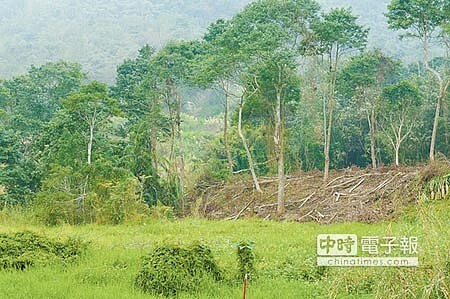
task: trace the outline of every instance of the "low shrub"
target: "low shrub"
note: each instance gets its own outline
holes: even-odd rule
[[[176,295],[180,292],[193,292],[199,289],[200,286],[211,280],[218,281],[222,279],[221,273],[213,257],[210,249],[204,245],[194,245],[186,248],[178,246],[168,245],[158,247],[152,252],[148,256],[144,257],[144,261],[142,267],[135,280],[136,286],[145,292],[168,296],[172,296]]]
[[[314,256],[310,256],[306,258],[305,258],[302,263],[298,270],[298,274],[299,278],[303,280],[312,282],[314,281],[318,281],[325,277],[327,274],[327,268],[323,266],[318,266],[317,264],[316,257]]]
[[[255,261],[255,256],[253,251],[254,243],[249,241],[242,241],[237,244],[237,250],[239,273],[239,278],[243,280],[247,273],[248,279],[252,279],[256,278]]]
[[[55,241],[31,232],[19,232],[11,234],[0,234],[0,268],[9,269],[23,270],[31,266],[38,265],[45,265],[60,262],[65,263],[69,263],[80,257],[86,247],[85,243],[78,240],[71,239],[65,242]]]

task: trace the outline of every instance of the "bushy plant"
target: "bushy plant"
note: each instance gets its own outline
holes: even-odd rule
[[[327,272],[327,268],[322,266],[317,266],[317,262],[315,257],[314,256],[311,256],[307,257],[303,260],[301,265],[298,269],[298,275],[300,279],[307,281],[317,281],[321,279],[325,276]]]
[[[197,244],[189,247],[185,247],[169,245],[158,247],[145,257],[142,267],[135,280],[136,286],[145,292],[168,296],[174,296],[181,292],[192,292],[197,290],[203,284],[209,280],[221,280],[221,273],[213,257],[210,249],[204,245]]]
[[[242,241],[237,244],[238,269],[240,278],[243,279],[247,273],[248,278],[252,279],[256,278],[255,261],[255,255],[253,251],[254,243],[249,241]]]
[[[138,218],[148,214],[148,207],[140,199],[139,192],[141,187],[139,181],[128,174],[125,170],[112,167],[106,164],[98,163],[81,170],[75,170],[71,167],[53,166],[49,176],[44,182],[42,189],[36,196],[34,203],[37,218],[47,225],[54,225],[64,223],[75,224],[96,222],[117,224]]]
[[[69,263],[80,257],[86,247],[85,243],[78,240],[71,239],[65,242],[58,242],[36,234],[31,232],[19,232],[12,234],[0,234],[0,268],[7,269],[13,269],[22,270],[34,265],[45,265],[58,262]]]

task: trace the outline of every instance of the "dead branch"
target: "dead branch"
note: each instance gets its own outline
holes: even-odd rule
[[[316,192],[314,192],[307,197],[300,200],[291,200],[286,202],[286,206],[290,206],[295,204],[301,202],[301,205],[297,208],[299,209],[313,196],[314,196]],[[258,209],[260,209],[268,207],[272,207],[277,206],[278,203],[269,203],[271,204],[266,204],[255,207]],[[270,196],[270,197],[278,193],[276,192]],[[286,184],[285,187],[289,185],[287,184]]]
[[[359,177],[357,178],[353,178],[350,180],[344,182],[340,184],[334,185],[330,187],[325,188],[327,189],[334,189],[340,187],[346,188],[343,186],[345,186],[359,179]]]
[[[311,210],[311,211],[297,219],[297,221],[299,221],[306,217],[310,216],[311,217],[316,218],[311,215],[315,210]]]
[[[302,203],[301,204],[298,208],[299,209],[304,206],[309,199],[313,197],[316,193],[317,192],[314,192],[307,197],[301,200]]]
[[[332,180],[327,184],[324,186],[327,187],[331,185],[331,184],[343,178],[348,177],[350,176],[348,174],[344,174],[346,175],[343,175]]]
[[[255,197],[250,201],[248,202],[246,206],[244,206],[234,218],[231,219],[233,220],[237,220],[242,214],[254,201],[256,197]]]
[[[270,203],[272,204],[267,204],[258,206],[255,208],[260,209],[270,207],[278,206],[277,205],[277,203]]]
[[[362,178],[358,183],[349,190],[349,193],[351,193],[357,188],[364,182],[365,178]]]
[[[347,196],[347,194],[338,192],[335,192],[334,194],[336,197],[335,201],[338,202],[341,196]]]
[[[330,223],[336,218],[337,214],[336,212],[326,223],[329,224]]]
[[[389,179],[387,179],[384,181],[379,185],[375,188],[368,192],[367,195],[369,195],[384,187],[393,181],[397,176],[401,174],[402,173],[397,173],[396,175]]]

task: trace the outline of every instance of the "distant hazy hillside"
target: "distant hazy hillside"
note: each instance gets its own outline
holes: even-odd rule
[[[112,82],[116,66],[127,57],[132,57],[142,45],[148,43],[157,47],[163,44],[170,39],[189,39],[200,36],[211,22],[220,17],[231,17],[251,0],[130,0],[126,1],[116,0],[2,0],[0,11],[0,77],[5,77],[22,72],[30,65],[61,59],[80,62],[93,78]],[[393,32],[388,32],[383,13],[389,0],[320,0],[325,9],[337,6],[352,6],[357,14],[362,16],[361,22],[371,27],[371,46],[377,46],[396,56],[409,59],[417,54],[411,46],[399,45]]]

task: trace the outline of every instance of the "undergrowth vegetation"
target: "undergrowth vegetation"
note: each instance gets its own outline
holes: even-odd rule
[[[26,231],[10,234],[0,234],[0,268],[9,269],[23,270],[31,266],[38,265],[47,265],[57,263],[68,263],[72,262],[81,256],[86,246],[86,244],[81,241],[73,239],[63,242],[55,241],[31,232]]]
[[[212,255],[211,251],[207,246],[198,244],[185,248],[178,246],[169,246],[169,245],[158,247],[145,257],[142,267],[136,279],[136,286],[147,292],[169,296],[175,295],[182,291],[192,292],[196,291],[210,279],[217,281],[221,280],[221,273]]]
[[[27,222],[27,218],[17,212],[10,211],[0,217],[0,225],[2,258],[8,251],[15,252],[12,256],[24,259],[28,255],[22,248],[27,248],[33,252],[34,267],[26,267],[24,271],[0,270],[0,288],[5,298],[161,298],[167,296],[181,298],[240,298],[242,294],[242,275],[249,274],[248,298],[416,298],[445,299],[450,298],[450,233],[449,226],[450,202],[446,200],[431,200],[425,190],[417,204],[409,207],[395,220],[369,224],[359,223],[330,224],[277,222],[264,220],[214,221],[193,218],[179,219],[168,217],[144,219],[141,224],[102,225],[94,224],[74,226],[70,225],[48,226]],[[415,268],[367,267],[324,268],[316,266],[316,236],[325,233],[351,233],[361,236],[417,236],[419,241],[418,254],[420,266]],[[57,237],[61,240],[75,238],[85,241],[72,243],[51,241]],[[80,244],[91,243],[85,250]],[[77,259],[84,251],[83,258]],[[75,258],[79,262],[71,263]]]

